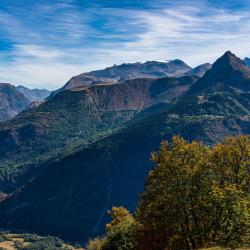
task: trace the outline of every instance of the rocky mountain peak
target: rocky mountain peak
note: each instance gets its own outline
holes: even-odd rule
[[[250,78],[250,70],[245,64],[243,61],[230,51],[227,51],[223,56],[218,59],[217,60],[213,65],[211,71],[217,74],[219,72],[223,77],[227,77],[230,75],[229,74],[233,73],[242,74],[240,75],[244,78]],[[210,74],[212,73],[210,72],[209,72]]]

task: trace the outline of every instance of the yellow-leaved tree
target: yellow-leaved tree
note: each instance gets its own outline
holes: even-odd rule
[[[150,173],[146,183],[145,190],[141,197],[140,203],[137,212],[137,220],[142,226],[138,238],[138,243],[139,249],[149,250],[150,249],[158,250],[163,249],[179,250],[184,249],[197,249],[201,247],[212,245],[235,245],[249,240],[249,227],[250,205],[249,193],[250,173],[250,142],[249,137],[245,136],[233,137],[228,138],[213,147],[208,147],[199,142],[195,142],[189,143],[180,137],[174,136],[172,143],[162,142],[159,152],[152,154],[152,160],[156,166]]]

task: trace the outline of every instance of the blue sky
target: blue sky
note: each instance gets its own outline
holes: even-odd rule
[[[243,58],[250,55],[250,0],[233,1],[229,0],[220,1],[216,0],[198,1],[170,0],[65,0],[0,0],[0,82],[9,82],[15,84],[22,84],[32,87],[55,89],[61,86],[71,77],[80,73],[120,63],[153,60],[169,60],[178,58],[183,60],[192,66],[207,62],[212,62],[227,50],[231,50],[239,56]]]

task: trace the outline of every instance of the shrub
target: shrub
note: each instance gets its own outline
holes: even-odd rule
[[[86,247],[86,250],[101,250],[105,242],[105,238],[102,238],[98,237],[89,241]]]
[[[113,207],[111,211],[108,212],[112,219],[111,222],[106,225],[106,235],[102,238],[97,238],[88,242],[87,246],[87,250],[130,250],[135,249],[135,238],[136,226],[136,222],[133,216],[129,212],[129,211],[122,207]]]

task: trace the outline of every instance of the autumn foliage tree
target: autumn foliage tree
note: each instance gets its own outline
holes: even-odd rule
[[[126,209],[122,207],[114,207],[108,212],[111,217],[111,222],[106,225],[106,234],[101,238],[97,238],[88,242],[87,249],[88,250],[135,250],[135,236],[137,227],[137,223],[131,213]]]
[[[197,249],[201,247],[212,245],[232,245],[249,240],[250,206],[249,190],[250,178],[250,142],[249,137],[245,136],[227,138],[213,147],[208,147],[199,142],[194,141],[190,143],[179,137],[173,137],[172,143],[163,142],[160,147],[159,151],[152,155],[152,160],[155,167],[150,173],[146,183],[145,190],[141,197],[140,203],[137,212],[137,219],[142,228],[138,235],[138,243],[139,249],[152,249],[156,250],[165,249],[177,250],[186,249]]]

